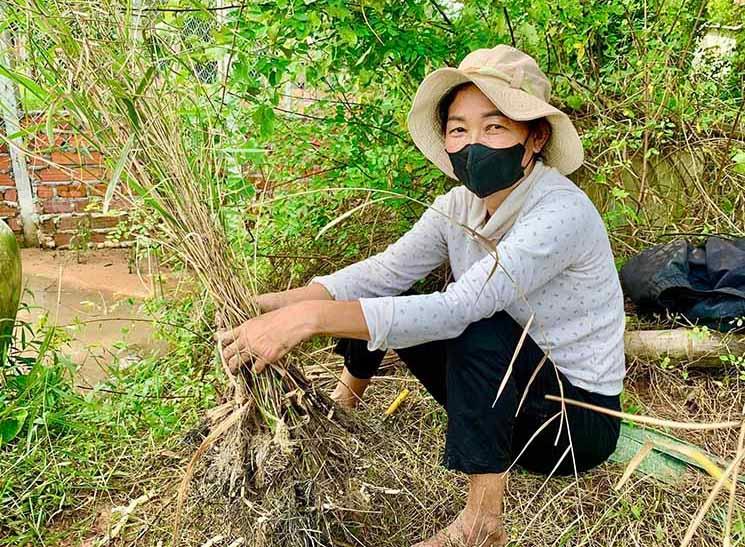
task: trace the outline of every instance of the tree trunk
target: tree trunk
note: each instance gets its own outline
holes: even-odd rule
[[[628,358],[634,357],[649,361],[658,361],[667,357],[673,362],[687,361],[689,366],[702,367],[722,366],[726,364],[719,355],[728,355],[741,356],[745,355],[745,336],[721,333],[717,331],[711,331],[698,333],[690,329],[682,328],[678,329],[637,331],[630,331],[625,333],[625,352]]]

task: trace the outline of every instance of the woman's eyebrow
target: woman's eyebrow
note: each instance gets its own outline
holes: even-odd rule
[[[504,114],[497,110],[493,110],[486,112],[482,113],[481,117],[484,118],[492,117],[494,116],[505,117]],[[447,118],[447,121],[457,121],[466,122],[465,117],[456,115],[452,115]]]

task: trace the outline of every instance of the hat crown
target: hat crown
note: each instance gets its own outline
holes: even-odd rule
[[[520,89],[548,103],[550,99],[551,89],[551,84],[549,80],[533,57],[513,47],[504,44],[500,44],[492,48],[483,48],[472,51],[459,64],[458,69],[468,73],[476,73],[483,76],[491,76],[501,80],[511,87]]]

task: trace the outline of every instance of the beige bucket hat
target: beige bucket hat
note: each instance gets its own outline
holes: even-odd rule
[[[546,117],[552,128],[551,135],[542,151],[546,163],[565,175],[574,171],[582,164],[584,156],[582,144],[573,123],[565,113],[549,104],[551,84],[532,57],[511,46],[500,44],[493,48],[478,49],[468,54],[456,68],[446,67],[435,70],[426,76],[419,86],[407,119],[408,129],[416,145],[422,153],[448,176],[457,179],[445,147],[438,114],[438,102],[454,86],[469,81],[474,83],[496,106],[506,116],[517,121],[524,121]]]

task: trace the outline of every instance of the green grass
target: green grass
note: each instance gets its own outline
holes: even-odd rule
[[[178,444],[182,432],[195,423],[202,410],[215,404],[212,373],[198,365],[207,350],[202,337],[189,323],[190,302],[172,305],[155,301],[149,305],[162,311],[170,324],[182,325],[187,328],[169,327],[159,333],[172,343],[173,351],[163,358],[142,360],[126,366],[112,365],[108,380],[86,391],[74,387],[75,366],[63,353],[60,332],[48,327],[25,341],[25,349],[34,351],[34,357],[16,357],[13,368],[5,371],[6,383],[0,390],[0,428],[5,436],[0,448],[0,546],[35,545],[54,542],[55,531],[51,527],[59,517],[73,513],[82,514],[80,521],[93,514],[100,498],[128,497],[154,453]]]

